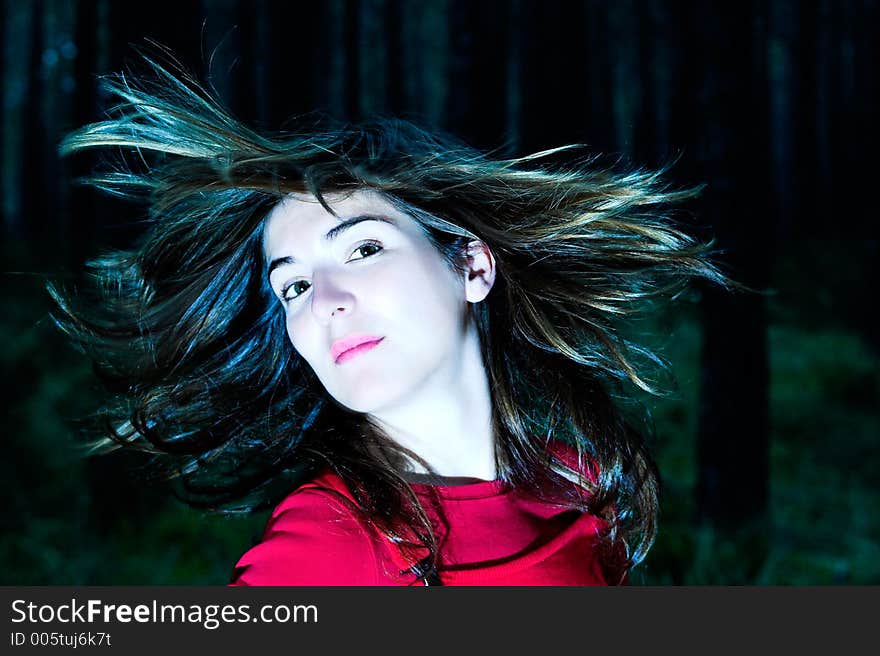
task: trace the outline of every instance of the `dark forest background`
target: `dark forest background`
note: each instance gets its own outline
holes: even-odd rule
[[[2,4],[0,175],[3,256],[0,322],[4,457],[0,459],[2,584],[224,584],[236,559],[258,537],[266,516],[223,518],[183,507],[164,488],[143,484],[133,463],[123,457],[84,458],[77,449],[85,422],[102,398],[89,364],[66,344],[47,316],[46,276],[72,281],[83,262],[106,246],[125,246],[139,233],[139,210],[71,183],[94,162],[58,159],[56,146],[64,132],[102,117],[98,75],[122,69],[149,37],[169,47],[193,70],[212,84],[237,115],[265,129],[279,129],[292,114],[321,109],[341,118],[358,119],[378,111],[451,131],[474,145],[514,156],[576,141],[611,160],[649,168],[675,162],[668,177],[680,186],[708,185],[685,215],[694,233],[716,237],[729,273],[761,294],[723,294],[700,288],[662,314],[634,327],[669,360],[678,385],[667,399],[641,398],[653,414],[657,434],[652,441],[664,481],[660,536],[634,584],[880,584],[879,332],[874,321],[879,277],[877,211],[870,191],[876,182],[878,147],[877,107],[878,3],[872,0],[731,2],[643,0],[595,1],[339,0],[300,2],[225,0],[142,2],[99,0],[4,0]]]

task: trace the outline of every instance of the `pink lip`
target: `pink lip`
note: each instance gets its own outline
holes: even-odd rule
[[[353,334],[345,338],[338,340],[331,345],[331,356],[337,364],[341,363],[371,349],[379,344],[384,338],[373,335],[363,334]]]

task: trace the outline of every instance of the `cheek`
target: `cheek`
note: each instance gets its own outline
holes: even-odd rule
[[[304,320],[302,313],[288,314],[286,322],[287,334],[290,341],[297,353],[311,365],[313,365],[315,353],[315,337],[312,333],[309,328],[308,322]]]
[[[461,316],[465,309],[463,286],[460,291],[452,273],[438,265],[427,267],[412,267],[403,275],[395,276],[394,280],[387,280],[389,287],[395,291],[381,299],[384,313],[396,317],[400,327],[407,332],[407,336],[415,339],[419,347],[425,346],[426,339],[435,344],[440,341],[445,342],[456,337],[457,329],[461,322]]]
[[[458,316],[466,304],[465,300],[464,285],[443,261],[433,261],[430,266],[419,271],[417,275],[413,277],[419,289],[411,291],[408,295],[418,308],[418,312],[425,314],[429,321],[436,321],[457,324]]]

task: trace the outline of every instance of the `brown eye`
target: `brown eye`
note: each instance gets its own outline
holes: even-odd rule
[[[355,250],[350,259],[363,259],[374,255],[383,250],[383,248],[379,243],[370,241],[371,242],[366,242],[358,246]],[[355,254],[360,254],[360,257],[354,257]]]
[[[282,299],[285,301],[290,301],[304,293],[310,286],[310,282],[303,280],[298,280],[284,287],[281,293]],[[291,294],[287,293],[289,292],[294,292]]]

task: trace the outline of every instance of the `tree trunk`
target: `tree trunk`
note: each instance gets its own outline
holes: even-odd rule
[[[734,278],[758,289],[766,287],[775,216],[768,180],[770,154],[765,63],[766,43],[766,20],[760,7],[746,4],[709,7],[700,3],[697,8],[701,50],[692,65],[701,66],[700,85],[692,93],[702,100],[697,115],[701,117],[702,134],[697,146],[708,187],[703,202],[703,214],[718,236],[718,246],[728,252],[727,262]],[[698,446],[697,510],[699,518],[728,535],[752,526],[758,535],[767,511],[769,466],[768,375],[764,297],[754,293],[730,294],[707,288],[702,297],[703,341]],[[762,557],[760,550],[751,552],[757,567]]]

